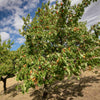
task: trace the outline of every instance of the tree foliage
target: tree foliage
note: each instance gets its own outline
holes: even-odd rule
[[[10,78],[14,76],[15,74],[15,63],[16,55],[15,57],[16,51],[10,51],[12,44],[13,46],[13,42],[11,42],[11,40],[6,41],[2,42],[1,40],[1,36],[0,38],[0,81],[3,81],[4,85],[4,91],[6,91],[6,82],[7,78]]]
[[[12,73],[13,65],[13,61],[10,59],[14,56],[12,56],[12,52],[10,50],[11,46],[13,43],[12,44],[10,40],[6,41],[5,40],[2,44],[1,42],[1,38],[0,40],[0,77],[3,76],[7,75],[8,74]]]
[[[24,26],[23,24],[23,29],[22,33],[20,30],[20,34],[24,36],[26,40],[25,45],[22,49],[19,50],[19,51],[21,55],[19,59],[17,59],[18,64],[17,62],[16,69],[18,73],[17,76],[18,81],[19,80],[23,80],[24,82],[23,86],[22,87],[23,92],[27,91],[30,87],[35,87],[43,85],[48,85],[52,83],[56,80],[62,80],[66,74],[67,77],[72,77],[70,76],[75,75],[79,76],[81,72],[81,70],[85,70],[87,67],[91,69],[96,66],[100,66],[100,52],[99,54],[100,48],[100,39],[98,38],[100,34],[100,28],[99,23],[96,25],[92,26],[89,32],[86,26],[86,22],[79,22],[84,12],[84,9],[93,1],[93,2],[98,0],[84,0],[80,3],[77,5],[71,5],[71,1],[69,0],[62,0],[62,2],[60,3],[56,2],[56,5],[49,8],[49,1],[46,5],[42,4],[42,7],[38,9],[35,16],[31,22],[30,21],[30,15],[28,15],[25,19],[23,16]]]

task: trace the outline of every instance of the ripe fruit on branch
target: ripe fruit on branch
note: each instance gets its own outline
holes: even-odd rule
[[[80,51],[80,48],[77,48],[78,51]]]
[[[79,46],[82,47],[82,45]]]
[[[64,53],[65,51],[64,47],[63,49],[62,49]]]
[[[82,37],[85,37],[85,35],[82,35]]]
[[[42,58],[37,59],[40,61],[41,59]]]
[[[63,69],[66,70],[66,68]]]
[[[64,10],[61,11],[64,12]]]
[[[26,55],[23,55],[23,57],[26,57]]]
[[[39,66],[39,69],[41,69],[41,66]]]
[[[85,59],[85,56],[82,57]]]
[[[73,31],[77,31],[75,30],[79,31],[79,29],[80,28],[74,27]]]
[[[37,85],[38,81],[37,82],[36,78],[34,84]]]
[[[43,20],[40,20],[40,22],[43,22]]]
[[[61,3],[61,7],[63,5],[62,1]]]
[[[76,31],[77,29],[78,28],[74,27],[73,31]]]
[[[58,11],[56,11],[56,14],[58,14]]]
[[[32,74],[32,70],[30,70],[30,74]]]
[[[22,66],[25,67],[26,67],[26,65],[26,64]]]
[[[59,60],[58,58],[56,62],[57,62],[58,64]]]
[[[72,22],[72,19],[70,19],[70,22]]]
[[[70,47],[68,49],[70,52]]]
[[[38,26],[34,27],[37,28],[38,28]]]
[[[37,79],[34,77],[33,76],[32,81],[35,81]]]
[[[47,29],[49,29],[49,26],[46,26]]]
[[[76,29],[79,31],[79,28]]]
[[[72,15],[69,15],[69,17],[72,17]]]
[[[52,32],[49,32],[49,36],[51,33]]]

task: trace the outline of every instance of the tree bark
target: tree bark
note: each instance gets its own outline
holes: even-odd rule
[[[4,92],[6,92],[7,88],[6,87],[7,77],[3,78],[2,76],[1,79],[1,80],[3,83]]]
[[[42,100],[46,100],[48,95],[48,85],[45,83],[44,82],[43,93]],[[48,80],[48,73],[46,73],[45,80]]]
[[[14,74],[10,74],[6,76],[1,76],[1,80],[3,83],[4,92],[6,92],[7,88],[6,87],[7,79],[15,76]]]
[[[48,93],[48,89],[47,84],[44,84],[43,93],[42,100],[46,100],[47,98]]]
[[[5,93],[7,89],[6,86],[6,79],[7,81],[6,77],[3,82],[4,83],[4,87],[3,85],[4,89]]]

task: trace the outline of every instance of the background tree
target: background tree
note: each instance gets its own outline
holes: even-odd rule
[[[94,67],[99,65],[100,60],[100,52],[99,54],[100,46],[100,40],[99,40],[94,31],[91,35],[91,30],[88,31],[87,27],[86,26],[86,22],[79,22],[84,12],[85,7],[86,7],[93,1],[93,2],[98,0],[84,0],[81,3],[77,5],[71,6],[71,1],[69,0],[62,0],[62,2],[60,3],[56,2],[56,6],[54,7],[53,5],[50,9],[49,6],[49,1],[48,3],[44,5],[43,3],[42,8],[38,8],[38,11],[37,11],[35,16],[32,21],[31,23],[29,14],[25,19],[23,16],[24,26],[23,24],[23,29],[22,33],[20,30],[20,34],[24,36],[26,38],[25,47],[20,51],[21,53],[20,59],[17,60],[16,70],[18,71],[17,78],[19,80],[23,80],[24,82],[23,86],[22,84],[22,88],[23,92],[27,91],[31,87],[35,87],[37,88],[39,86],[44,85],[43,98],[44,99],[48,93],[48,88],[50,88],[50,84],[56,81],[57,80],[62,80],[66,74],[67,77],[71,77],[73,74],[79,76],[81,72],[81,70],[85,70],[88,66],[91,70]],[[92,28],[93,30],[96,28]],[[96,30],[99,31],[99,29]]]
[[[14,68],[15,64],[15,51],[10,51],[11,47],[13,43],[14,42],[9,41],[11,40],[5,41],[2,43],[1,40],[1,36],[0,38],[0,81],[2,81],[4,85],[3,88],[4,86],[4,92],[6,92],[6,83],[7,79],[13,77],[15,74],[15,66]]]

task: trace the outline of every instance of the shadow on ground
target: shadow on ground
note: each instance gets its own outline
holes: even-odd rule
[[[49,92],[48,99],[46,100],[73,100],[74,98],[75,97],[79,97],[77,96],[83,97],[84,95],[82,90],[87,87],[93,86],[91,85],[93,84],[89,85],[89,83],[100,83],[100,79],[97,78],[100,77],[100,76],[95,76],[97,77],[91,76],[91,77],[89,76],[87,77],[81,78],[80,80],[76,80],[78,79],[74,77],[70,79],[72,80],[68,80],[66,79],[62,81],[63,82],[58,81],[53,85],[51,90],[49,90]],[[37,90],[31,93],[30,96],[34,96],[33,100],[41,100],[42,96],[42,89],[38,89],[40,90]]]
[[[49,93],[48,98],[47,100],[72,100],[75,98],[73,97],[78,97],[78,96],[82,97],[84,96],[83,91],[86,87],[90,87],[93,85],[88,83],[100,83],[100,76],[98,73],[97,76],[89,76],[81,78],[80,77],[80,81],[79,79],[78,81],[76,77],[72,77],[69,81],[66,77],[63,81],[58,81],[50,87],[52,87],[49,91],[48,89]],[[34,97],[33,98],[32,100],[41,100],[43,91],[41,87],[40,89],[36,90],[34,90],[30,91],[30,97]],[[16,88],[15,87],[20,84],[14,84],[14,85],[9,87],[8,89],[7,87],[7,91],[5,95],[7,94],[11,94],[10,96],[14,97],[18,95],[19,91],[20,93],[21,91],[22,90],[16,91]]]
[[[15,97],[15,96],[19,94],[17,93],[22,91],[20,89],[18,90],[15,88],[21,84],[16,83],[16,84],[13,85],[7,88],[6,92],[2,91],[1,92],[0,94],[5,94],[3,95],[12,94],[9,96]]]

